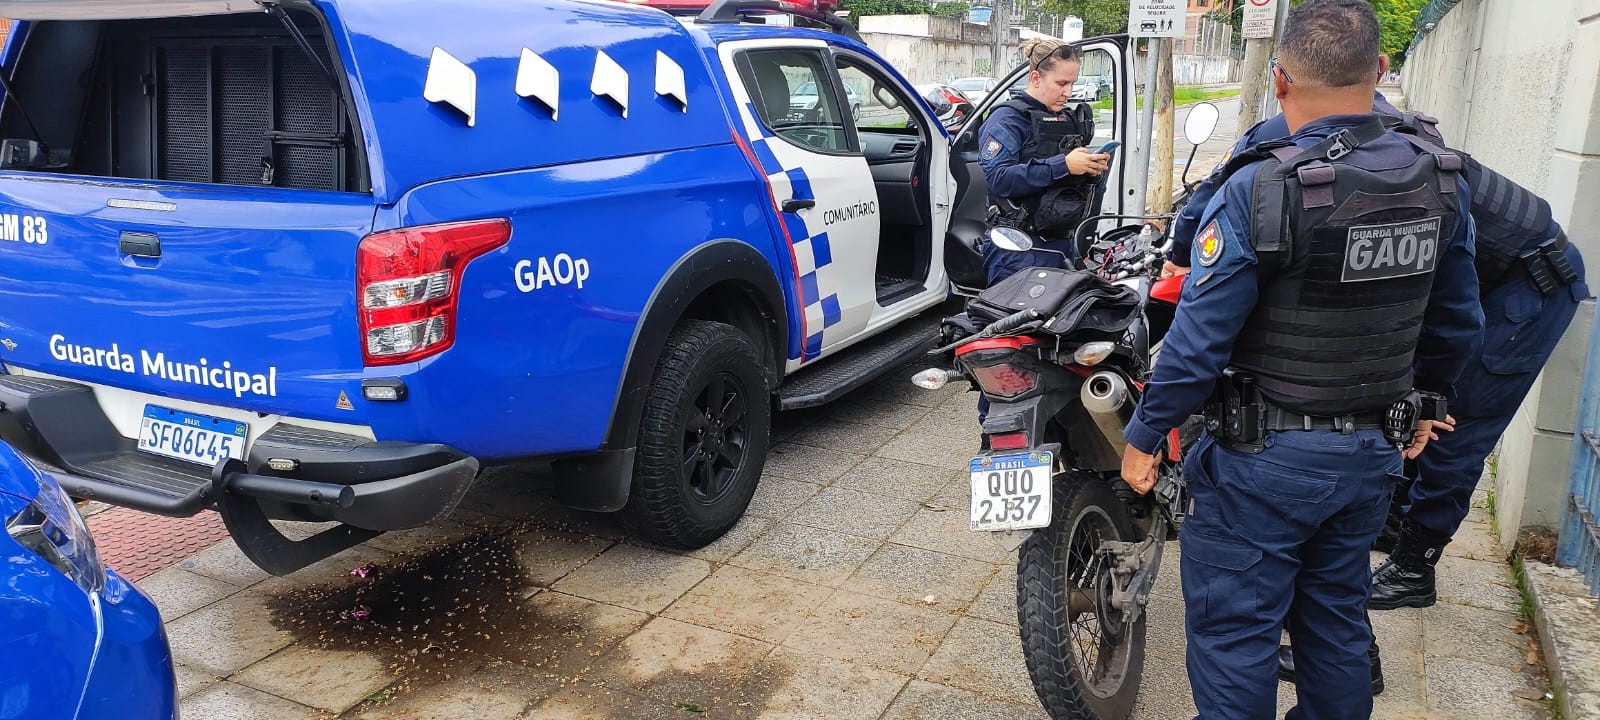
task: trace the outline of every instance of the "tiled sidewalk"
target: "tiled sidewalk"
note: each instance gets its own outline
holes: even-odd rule
[[[452,521],[423,530],[389,534],[288,578],[268,578],[226,541],[140,581],[163,610],[180,673],[184,717],[204,720],[329,718],[394,719],[638,718],[1043,719],[1023,666],[1015,621],[1015,558],[966,527],[967,481],[962,472],[976,439],[973,395],[916,390],[906,371],[833,407],[778,418],[774,456],[747,518],[723,540],[694,553],[669,552],[630,543],[608,518],[558,509],[540,490],[540,475],[496,472]],[[1538,687],[1505,564],[1479,512],[1448,551],[1437,608],[1376,613],[1390,689],[1378,699],[1378,719],[1520,720],[1546,717],[1541,705],[1512,696]],[[1151,607],[1148,661],[1137,719],[1190,718],[1176,556],[1169,555]]]

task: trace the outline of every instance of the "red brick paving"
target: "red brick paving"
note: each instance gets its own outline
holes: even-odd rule
[[[172,518],[124,508],[115,508],[87,517],[87,524],[95,540],[102,561],[130,581],[142,579],[228,537],[227,531],[219,515],[209,509],[189,518]]]

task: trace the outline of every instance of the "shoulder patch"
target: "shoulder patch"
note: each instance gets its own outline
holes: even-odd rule
[[[1223,253],[1225,241],[1217,220],[1212,220],[1197,237],[1195,243],[1195,250],[1199,264],[1205,267],[1209,267],[1215,264],[1219,260]]]
[[[991,139],[984,146],[980,154],[980,159],[985,161],[995,159],[1003,148],[1002,144],[997,140]]]

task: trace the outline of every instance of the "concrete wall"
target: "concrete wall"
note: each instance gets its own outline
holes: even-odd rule
[[[1007,42],[1008,54],[1001,59],[1002,70],[996,72],[991,30],[989,26],[964,22],[960,19],[923,15],[892,15],[859,17],[859,31],[867,44],[915,83],[946,82],[962,77],[979,76],[995,77],[1009,70],[1021,61],[1017,51],[1022,40],[1014,27]]]
[[[1175,55],[1173,59],[1174,84],[1179,86],[1220,84],[1236,81],[1234,59],[1230,56]]]
[[[1174,84],[1178,86],[1207,85],[1238,82],[1238,64],[1232,56],[1173,55]],[[1146,76],[1146,59],[1149,53],[1137,53],[1135,57],[1135,67],[1132,76],[1136,85],[1142,89]]]
[[[1588,263],[1590,286],[1600,286],[1600,0],[1462,0],[1412,52],[1402,74],[1402,85],[1409,108],[1436,115],[1449,142],[1545,197]],[[1564,506],[1575,417],[1594,312],[1593,298],[1586,302],[1537,385],[1501,442],[1496,503],[1503,539],[1509,543],[1522,525],[1558,526]]]

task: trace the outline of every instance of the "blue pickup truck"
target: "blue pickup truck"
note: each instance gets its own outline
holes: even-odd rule
[[[643,2],[461,0],[445,4],[370,0],[0,0],[0,16],[18,19],[3,54],[6,103],[0,113],[0,438],[57,470],[71,494],[176,517],[216,508],[246,555],[271,573],[288,573],[382,531],[420,526],[450,513],[485,465],[551,461],[562,501],[576,508],[616,512],[645,540],[685,548],[710,543],[740,519],[762,472],[773,412],[828,402],[930,347],[940,304],[983,281],[976,247],[989,203],[977,160],[976,121],[952,137],[902,76],[826,8],[753,0]],[[1125,38],[1084,42],[1100,73],[1117,80],[1110,102],[1099,103],[1101,140],[1128,135],[1132,89]],[[290,541],[270,518],[338,523],[308,540]],[[1113,213],[1128,204],[1120,155],[1102,205]],[[1021,66],[1001,86],[1027,82]]]

